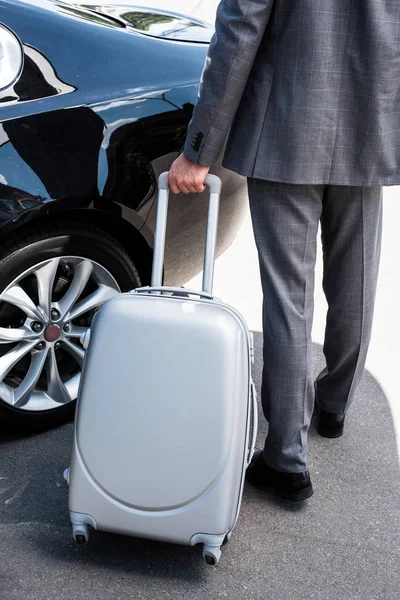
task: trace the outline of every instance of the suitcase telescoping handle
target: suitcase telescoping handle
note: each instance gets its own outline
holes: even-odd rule
[[[205,250],[202,291],[212,296],[212,294],[218,223],[220,195],[222,183],[219,177],[208,174],[205,180],[205,184],[209,187],[210,195]],[[164,261],[167,220],[169,194],[168,171],[160,175],[158,182],[158,201],[153,262],[151,285],[152,288],[158,288],[162,286],[162,281]]]

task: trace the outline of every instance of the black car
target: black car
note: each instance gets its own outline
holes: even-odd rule
[[[84,7],[47,0],[37,2],[0,0],[0,421],[4,430],[35,431],[64,422],[73,416],[84,352],[80,341],[98,307],[115,294],[150,282],[157,178],[180,153],[198,91],[198,84],[212,31],[208,25],[167,12],[130,7]],[[205,195],[171,197],[165,277],[165,283],[181,285],[201,270],[207,202]],[[245,211],[244,180],[218,167],[214,171],[224,179],[219,241],[219,253],[230,244]]]

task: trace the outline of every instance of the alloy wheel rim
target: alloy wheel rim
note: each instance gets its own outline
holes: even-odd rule
[[[109,271],[95,261],[77,256],[63,256],[49,259],[33,266],[14,279],[0,295],[0,399],[15,408],[28,411],[50,410],[76,400],[85,352],[80,340],[89,329],[94,314],[102,304],[119,293],[120,289],[116,281]]]

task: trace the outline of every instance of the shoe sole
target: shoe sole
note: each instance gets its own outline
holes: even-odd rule
[[[312,486],[310,486],[298,492],[289,492],[287,493],[276,490],[276,492],[282,499],[287,500],[292,502],[296,502],[303,501],[308,499],[312,496],[314,492]]]
[[[268,490],[272,490],[281,498],[292,502],[296,502],[303,501],[311,497],[314,493],[312,485],[308,486],[305,488],[296,492],[287,492],[281,491],[273,486],[268,484],[260,483],[251,480],[251,475],[250,477],[246,476],[246,480],[249,484],[258,489],[263,491]]]
[[[343,434],[344,430],[344,426],[337,428],[333,429],[323,428],[319,426],[317,426],[317,433],[323,437],[332,439],[341,437]]]

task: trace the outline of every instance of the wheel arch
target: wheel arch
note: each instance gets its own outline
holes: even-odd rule
[[[12,235],[39,223],[45,225],[72,221],[77,223],[82,222],[94,226],[103,231],[111,236],[123,246],[133,261],[139,273],[143,285],[147,285],[150,281],[151,277],[151,272],[153,251],[147,240],[138,228],[116,215],[106,211],[92,209],[74,209],[70,210],[58,210],[45,215],[39,213],[37,216],[30,214],[31,218],[23,222],[12,230]],[[6,240],[7,234],[4,235]]]

